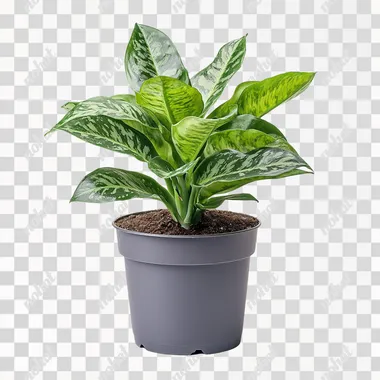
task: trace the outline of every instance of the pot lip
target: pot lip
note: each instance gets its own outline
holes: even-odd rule
[[[155,234],[135,231],[126,229],[119,227],[115,224],[118,220],[127,216],[133,215],[137,215],[149,212],[155,210],[148,210],[146,211],[142,211],[120,216],[114,220],[112,224],[115,229],[125,233],[135,235],[142,236],[159,238],[190,239],[202,239],[222,237],[246,233],[258,229],[261,225],[261,221],[257,218],[258,222],[259,222],[256,226],[241,230],[230,232],[213,234],[199,235],[177,235]],[[243,213],[236,213],[238,214],[247,215]]]

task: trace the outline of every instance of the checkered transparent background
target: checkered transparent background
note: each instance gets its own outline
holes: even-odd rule
[[[250,379],[293,380],[326,379],[363,380],[380,378],[380,130],[380,1],[326,0],[321,1],[271,0],[124,0],[7,0],[0,3],[0,253],[0,379],[158,379]],[[241,345],[232,351],[215,355],[186,358],[157,355],[136,347],[133,342],[123,264],[115,243],[116,238],[110,223],[117,215],[159,207],[156,201],[134,200],[112,205],[68,204],[71,193],[85,174],[101,166],[114,166],[148,173],[146,165],[135,160],[94,147],[61,132],[44,139],[43,133],[65,114],[59,107],[66,101],[128,92],[122,60],[134,22],[149,24],[165,31],[172,37],[192,74],[209,63],[223,43],[248,33],[247,56],[243,68],[233,79],[221,99],[226,100],[239,82],[256,78],[260,79],[286,71],[318,71],[315,82],[302,96],[278,108],[267,118],[286,132],[288,139],[315,170],[315,175],[261,182],[244,187],[260,199],[260,203],[227,202],[224,208],[259,215],[262,220],[256,254],[252,257],[244,332]]]

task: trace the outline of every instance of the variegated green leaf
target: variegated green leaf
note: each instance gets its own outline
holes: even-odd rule
[[[128,126],[142,133],[151,143],[158,154],[167,161],[176,166],[176,161],[173,157],[173,149],[171,143],[166,140],[152,117],[140,107],[128,101],[104,97],[96,97],[79,103],[76,107],[69,111],[65,116],[50,132],[57,130],[68,129],[67,132],[74,134],[74,129],[79,128],[81,132],[77,132],[76,136],[94,144],[110,149],[115,150],[105,140],[102,144],[98,138],[97,143],[85,139],[89,139],[91,134],[91,128],[94,129],[94,124],[88,122],[95,119],[99,122],[108,118],[114,119],[107,122],[107,125],[113,124],[118,125],[121,130],[129,130]],[[103,129],[103,138],[110,134],[113,140],[117,140],[117,134],[121,132],[114,129],[106,130],[106,123],[104,127],[100,126],[95,128],[98,134]],[[88,134],[84,135],[84,130],[80,128],[81,120],[85,120],[86,124],[81,127],[89,127]],[[75,123],[76,127],[72,127]],[[79,136],[82,134],[83,138]]]
[[[275,126],[267,121],[263,119],[258,118],[252,115],[239,115],[234,119],[230,122],[222,126],[219,130],[220,131],[236,129],[243,130],[248,130],[252,129],[257,130],[262,132],[280,137],[286,140],[286,138],[280,130]]]
[[[295,149],[284,139],[275,135],[271,135],[254,129],[245,130],[231,129],[233,130],[218,131],[212,134],[207,141],[207,143],[203,153],[206,157],[223,150],[228,149],[236,150],[240,152],[246,153],[258,148],[267,147],[278,147],[296,153]]]
[[[103,116],[84,116],[84,117],[72,119],[69,121],[60,125],[58,129],[69,133],[82,140],[100,147],[121,153],[131,155],[141,161],[149,162],[153,158],[157,156],[157,153],[149,140],[141,133],[122,122],[122,121]]]
[[[141,87],[140,91],[136,95],[137,102],[154,113],[162,123],[168,127],[177,123],[184,118],[190,116],[198,116],[201,114],[203,107],[202,97],[198,90],[177,79],[161,76],[146,80]]]
[[[197,207],[201,209],[215,209],[219,207],[221,205],[227,200],[245,200],[258,201],[255,197],[250,194],[242,193],[238,194],[234,194],[215,197],[212,197],[202,202],[197,204]]]
[[[203,96],[204,108],[203,114],[206,114],[210,107],[215,103],[222,93],[228,82],[231,78],[240,68],[243,62],[246,50],[246,36],[230,42],[224,45],[219,51],[213,62],[194,76],[191,81],[193,86],[197,88]]]
[[[246,178],[238,180],[227,182],[215,182],[207,186],[202,188],[199,195],[199,200],[203,201],[213,196],[214,195],[223,193],[230,192],[239,188],[254,181],[257,181],[267,179],[277,179],[304,174],[311,174],[311,172],[309,171],[299,169],[295,169],[287,172],[281,175],[277,175],[274,177],[258,177],[253,180],[250,178]]]
[[[139,90],[143,82],[151,78],[158,76],[166,76],[179,79],[185,83],[190,84],[188,74],[174,45],[168,36],[162,32],[156,29],[146,25],[136,24],[127,47],[124,61],[126,74],[129,85],[136,93]]]
[[[236,107],[229,116],[219,119],[204,119],[196,117],[188,117],[182,120],[177,124],[172,127],[172,137],[175,148],[184,162],[191,162],[196,158],[206,142],[211,133],[224,124],[232,120],[236,115]]]
[[[242,93],[238,101],[239,109],[239,114],[251,114],[257,117],[261,117],[284,102],[291,99],[304,91],[309,86],[315,75],[315,73],[303,72],[289,72],[257,82],[246,88]]]
[[[167,179],[186,174],[196,165],[200,158],[198,158],[194,161],[188,163],[176,169],[173,168],[168,162],[164,160],[159,157],[156,157],[150,161],[148,165],[150,170],[154,173],[161,178]]]
[[[160,157],[169,162],[176,167],[178,163],[181,163],[181,161],[177,154],[171,141],[171,134],[159,121],[155,114],[151,112],[147,109],[138,105],[135,96],[131,95],[127,95],[123,96],[123,101],[127,101],[134,105],[141,110],[150,117],[150,123],[133,124],[134,128],[142,133],[150,140],[154,147]],[[120,97],[123,95],[119,95]],[[116,98],[115,96],[112,98]]]
[[[87,175],[81,182],[76,189],[71,199],[71,202],[79,202],[102,203],[106,202],[126,200],[137,197],[142,198],[150,198],[163,201],[171,211],[173,208],[173,199],[167,190],[152,178],[141,173],[120,169],[104,167],[96,170]]]
[[[153,119],[139,107],[128,102],[118,99],[114,99],[107,97],[95,97],[82,102],[81,102],[68,112],[65,116],[53,129],[59,129],[59,126],[74,119],[89,116],[105,116],[120,120],[127,122],[130,126],[134,127],[135,125],[139,127],[142,124],[152,127],[157,127]]]
[[[214,154],[204,159],[198,166],[194,173],[194,185],[198,187],[204,187],[216,182],[229,182],[251,178],[251,182],[260,179],[271,178],[275,178],[296,169],[303,167],[310,168],[306,162],[300,157],[292,152],[277,148],[260,148],[248,153],[243,153],[232,150],[225,150]]]
[[[171,136],[170,131],[163,127],[154,113],[151,112],[147,109],[138,105],[135,96],[127,94],[125,95],[115,95],[111,97],[114,99],[120,99],[128,102],[132,104],[137,106],[150,116],[152,123],[148,124],[135,125],[134,127],[145,135],[152,143],[160,157],[168,161],[177,167],[177,162],[180,161],[177,154],[174,149],[171,142]]]
[[[254,83],[256,82],[254,81],[248,81],[242,83],[237,86],[232,97],[230,99],[223,103],[214,110],[207,118],[220,118],[225,116],[229,114],[231,111],[236,105],[242,92],[248,87]]]

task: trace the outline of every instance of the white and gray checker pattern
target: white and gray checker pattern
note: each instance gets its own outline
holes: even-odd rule
[[[38,379],[49,380],[121,379],[246,380],[380,380],[380,0],[143,0],[3,0],[0,7],[0,380]],[[245,187],[260,200],[259,204],[229,201],[224,208],[259,215],[262,221],[257,252],[252,259],[244,330],[241,346],[229,352],[210,356],[173,357],[151,353],[136,347],[133,342],[122,258],[118,254],[111,222],[117,215],[159,207],[156,201],[140,200],[104,205],[67,203],[72,191],[85,174],[101,166],[115,166],[148,173],[147,167],[136,160],[97,148],[60,131],[44,139],[43,134],[65,114],[59,107],[68,100],[82,100],[93,96],[127,93],[123,64],[124,50],[135,22],[152,25],[165,31],[172,37],[192,74],[209,63],[223,43],[248,33],[247,57],[243,68],[233,79],[222,100],[228,99],[239,82],[255,78],[260,79],[286,71],[318,71],[315,82],[302,96],[278,108],[267,118],[285,131],[288,138],[315,170],[315,175],[260,182]]]

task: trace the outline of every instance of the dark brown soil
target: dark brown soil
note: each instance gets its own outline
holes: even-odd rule
[[[131,215],[120,218],[115,224],[119,227],[128,230],[146,233],[168,235],[205,235],[240,231],[257,226],[259,222],[256,218],[248,215],[226,211],[216,210],[208,210],[203,213],[200,222],[195,226],[187,230],[181,227],[181,225],[172,219],[170,213],[166,210],[155,210],[135,215]]]

